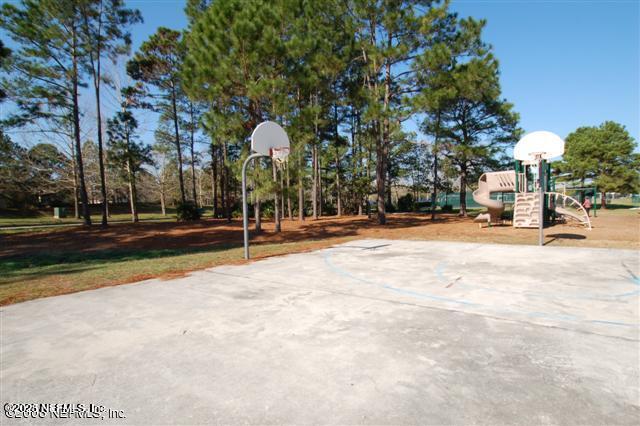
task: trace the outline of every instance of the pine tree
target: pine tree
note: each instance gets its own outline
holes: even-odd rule
[[[79,7],[82,21],[80,38],[83,50],[87,60],[87,67],[92,79],[93,84],[96,107],[97,149],[102,207],[102,214],[101,223],[103,227],[107,227],[108,203],[104,163],[101,103],[101,85],[104,81],[102,70],[102,61],[103,57],[109,58],[115,61],[118,55],[128,53],[131,44],[130,35],[126,30],[130,25],[143,21],[139,11],[126,8],[123,0],[84,0],[79,2]]]
[[[368,102],[365,118],[375,136],[376,152],[376,183],[378,220],[381,225],[386,223],[385,199],[388,195],[387,183],[390,154],[394,141],[400,141],[404,138],[399,134],[401,122],[410,116],[411,112],[408,106],[408,96],[415,91],[415,70],[411,68],[413,60],[428,44],[433,38],[437,38],[445,23],[440,22],[447,19],[447,2],[440,6],[434,6],[435,2],[418,0],[399,2],[392,2],[373,0],[354,0],[354,13],[358,23],[357,37],[362,52],[361,59],[366,67],[365,80]]]
[[[7,67],[8,61],[11,55],[11,50],[5,47],[3,42],[0,39],[0,69],[3,69]],[[6,93],[2,86],[0,86],[0,103],[3,102],[6,97]]]
[[[434,155],[443,154],[459,172],[460,215],[466,216],[466,192],[468,184],[476,175],[488,168],[495,167],[497,159],[508,145],[516,141],[521,131],[518,127],[519,115],[512,111],[514,106],[501,97],[498,62],[491,53],[491,48],[481,41],[481,32],[486,22],[464,19],[457,22],[450,20],[441,38],[435,40],[432,49],[426,50],[417,63],[418,75],[422,86],[420,95],[413,101],[427,114],[422,129],[435,137]],[[437,187],[437,170],[434,174],[434,195]],[[435,209],[435,194],[432,200]]]
[[[5,29],[17,44],[18,48],[12,57],[9,71],[2,79],[1,85],[16,103],[19,113],[10,119],[13,123],[26,124],[42,119],[57,123],[53,126],[63,126],[65,121],[72,125],[82,211],[85,225],[90,226],[91,222],[87,192],[85,182],[81,145],[79,89],[83,84],[85,60],[81,37],[82,17],[80,11],[80,0],[67,1],[45,0],[22,0],[20,7],[5,3],[2,7],[0,26]]]
[[[127,64],[127,72],[132,79],[144,83],[143,92],[146,102],[140,104],[161,113],[166,119],[170,119],[173,123],[174,140],[178,163],[178,168],[180,195],[181,203],[186,203],[183,172],[182,143],[179,124],[180,122],[179,105],[184,96],[180,72],[185,54],[185,48],[181,33],[161,26],[149,39],[142,44],[139,50]]]
[[[131,112],[125,110],[117,113],[112,119],[107,120],[108,153],[110,162],[111,162],[122,171],[128,182],[131,213],[133,222],[139,222],[137,207],[138,197],[136,183],[137,174],[141,171],[142,165],[152,163],[151,154],[151,147],[143,145],[142,143],[136,141],[136,136],[135,132],[138,125]]]

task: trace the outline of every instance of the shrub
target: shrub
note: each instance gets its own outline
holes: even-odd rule
[[[447,213],[449,213],[453,211],[453,207],[450,205],[444,205],[441,207],[441,211]]]
[[[184,203],[178,203],[176,208],[177,220],[180,221],[193,221],[201,219],[201,213],[194,203],[190,202],[186,202]]]
[[[398,199],[398,210],[402,212],[411,212],[415,210],[415,202],[412,194],[411,193],[407,193],[407,194],[403,196]]]

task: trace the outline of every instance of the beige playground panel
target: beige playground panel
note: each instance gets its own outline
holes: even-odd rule
[[[478,189],[473,192],[473,198],[476,203],[487,207],[488,213],[478,215],[475,220],[479,222],[501,223],[501,215],[504,210],[504,203],[500,200],[495,200],[490,198],[491,192],[516,192],[516,174],[515,170],[504,171],[484,173],[478,181]],[[525,173],[518,173],[518,190],[515,195],[515,202],[513,214],[513,226],[517,228],[538,228],[540,203],[538,193],[525,192],[527,185]],[[553,192],[546,192],[554,211],[564,219],[574,221],[590,229],[591,225],[587,212],[577,200],[564,194]]]

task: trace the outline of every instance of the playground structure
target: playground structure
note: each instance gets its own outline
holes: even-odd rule
[[[541,228],[550,223],[570,220],[591,229],[590,218],[580,201],[563,193],[555,191],[555,180],[551,177],[549,159],[562,154],[558,148],[541,147],[541,143],[531,143],[531,135],[542,134],[542,138],[549,138],[550,132],[535,132],[526,136],[519,143],[530,144],[523,149],[514,149],[515,163],[515,170],[484,173],[479,179],[478,188],[473,193],[473,198],[475,202],[486,207],[488,212],[477,216],[475,221],[486,222],[490,225],[502,223],[502,214],[505,209],[505,201],[491,198],[491,193],[514,193],[512,225],[517,228]],[[561,141],[556,135],[552,136]]]

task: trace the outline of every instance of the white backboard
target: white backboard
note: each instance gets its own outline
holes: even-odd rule
[[[514,159],[529,162],[534,161],[539,156],[543,159],[549,159],[561,156],[564,152],[564,147],[565,143],[563,139],[551,132],[545,131],[535,131],[524,136],[516,145],[514,149]]]
[[[266,121],[259,124],[254,130],[251,137],[251,147],[252,151],[262,154],[270,156],[271,154],[270,150],[273,148],[289,148],[290,146],[289,138],[283,128],[275,122]]]

